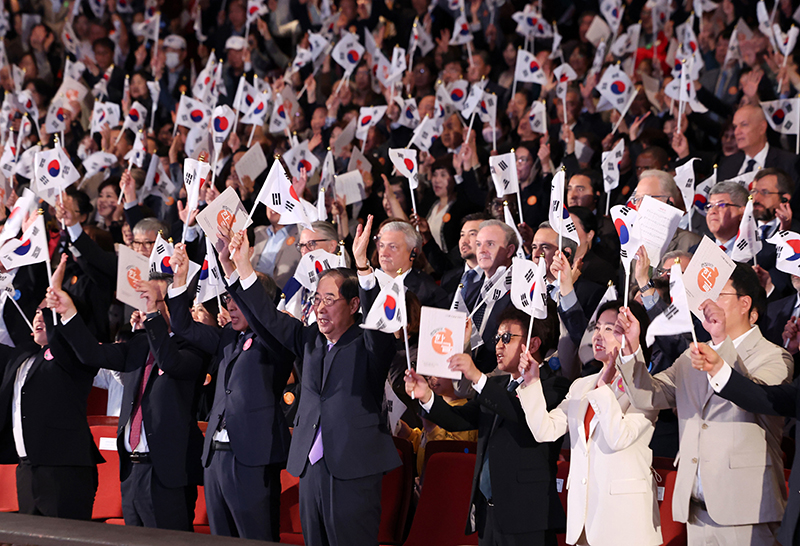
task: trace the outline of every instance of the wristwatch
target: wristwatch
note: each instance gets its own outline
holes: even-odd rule
[[[656,289],[651,278],[644,286],[639,288],[639,293],[643,294],[651,289]]]

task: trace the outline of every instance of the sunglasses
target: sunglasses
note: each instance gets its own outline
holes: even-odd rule
[[[524,337],[519,334],[513,334],[509,332],[506,332],[502,334],[496,334],[494,337],[495,345],[501,341],[501,339],[504,344],[508,345],[513,337]]]

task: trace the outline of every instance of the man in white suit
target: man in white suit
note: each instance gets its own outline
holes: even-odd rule
[[[639,344],[639,324],[629,311],[619,313],[615,331],[625,336],[625,346],[617,362],[632,404],[642,410],[676,408],[680,427],[679,463],[672,508],[675,521],[687,523],[689,546],[715,544],[730,546],[772,545],[786,505],[786,492],[780,444],[783,419],[747,412],[716,394],[706,373],[692,368],[689,349],[667,370],[650,377]],[[746,372],[754,381],[772,385],[784,383],[792,378],[793,360],[786,351],[764,339],[755,323],[766,309],[765,295],[752,268],[739,263],[715,303],[707,299],[701,306],[705,318],[703,325],[712,337],[712,346],[725,361]]]

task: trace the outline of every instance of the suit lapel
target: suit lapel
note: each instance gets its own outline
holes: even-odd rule
[[[340,349],[351,342],[359,335],[361,331],[358,324],[353,324],[341,337],[336,343],[325,355],[323,361],[323,369],[322,382],[320,388],[320,393],[325,385],[331,369],[332,363]],[[323,346],[323,350],[327,350],[327,341],[322,335]]]

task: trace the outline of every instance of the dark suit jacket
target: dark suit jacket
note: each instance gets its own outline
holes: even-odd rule
[[[404,284],[407,290],[414,293],[420,301],[421,305],[442,308],[449,308],[451,302],[448,298],[447,293],[426,273],[412,267],[405,277]]]
[[[258,335],[266,337],[267,331],[289,350],[302,358],[302,394],[295,419],[287,469],[292,475],[300,477],[304,474],[309,453],[319,428],[321,427],[325,462],[332,476],[337,479],[353,479],[387,472],[400,464],[390,432],[381,412],[388,371],[396,351],[394,335],[360,328],[358,321],[349,328],[331,349],[327,349],[327,340],[319,331],[317,324],[306,327],[298,320],[277,310],[275,305],[258,281],[244,291],[237,281],[231,287],[231,292],[240,292],[244,303],[256,318],[251,325]],[[359,290],[363,313],[368,311],[379,292],[377,285],[370,291]]]
[[[436,395],[430,413],[421,415],[449,431],[457,431],[478,429],[478,449],[471,494],[471,516],[480,500],[479,480],[484,458],[488,455],[495,516],[499,527],[504,533],[527,533],[537,531],[564,529],[565,515],[556,490],[557,461],[560,450],[560,442],[538,443],[527,426],[521,405],[515,393],[508,392],[509,376],[497,376],[488,379],[481,393],[461,407],[450,406]],[[553,372],[547,364],[540,368],[542,385],[549,410],[553,409],[562,401],[569,389],[569,381]],[[481,522],[474,528],[472,524],[473,518],[469,516],[466,527],[466,535],[481,527]]]
[[[773,343],[782,347],[784,343],[782,338],[782,334],[787,322],[791,317],[798,296],[796,292],[795,293],[768,304],[766,316],[764,319],[762,330],[764,337]]]
[[[718,395],[733,402],[746,411],[762,414],[796,418],[800,413],[800,397],[798,397],[798,388],[800,384],[800,377],[790,384],[770,385],[755,384],[751,379],[745,377],[733,369],[729,381]],[[789,479],[789,496],[780,528],[777,535],[778,541],[785,546],[791,546],[796,543],[794,539],[800,517],[800,474],[794,470],[800,468],[800,449],[795,453],[793,470]]]
[[[286,462],[290,439],[287,423],[279,402],[292,369],[294,356],[272,338],[265,339],[248,330],[245,336],[246,351],[238,341],[239,333],[228,325],[222,329],[194,322],[189,311],[192,294],[188,291],[168,301],[172,326],[176,334],[205,352],[216,355],[218,363],[214,401],[208,419],[208,431],[205,437],[202,461],[205,466],[209,466],[213,436],[224,416],[232,448],[237,460],[249,467]],[[232,293],[249,323],[253,315],[237,294]]]
[[[16,349],[0,346],[0,359],[5,365],[0,390],[0,462],[13,465],[19,461],[12,434],[12,406],[14,384],[18,370],[31,356],[35,356],[22,390],[21,402],[23,434],[27,455],[33,465],[58,466],[93,466],[104,461],[95,444],[88,425],[86,416],[87,400],[97,370],[80,364],[72,351],[65,342],[52,328],[52,315],[47,310],[45,317],[48,328],[49,345],[42,348],[29,341]]]
[[[132,464],[125,455],[124,439],[125,425],[132,419],[134,404],[141,386],[148,354],[151,350],[155,357],[155,364],[149,377],[142,400],[143,419],[151,460],[158,479],[167,487],[173,488],[199,482],[201,476],[200,455],[202,436],[192,410],[195,381],[202,370],[203,361],[200,352],[176,338],[171,338],[163,316],[145,321],[145,332],[137,333],[127,343],[100,344],[93,338],[80,317],[76,316],[65,325],[60,325],[55,329],[62,334],[83,364],[95,368],[106,368],[122,371],[124,387],[118,431],[117,444],[120,455],[120,478],[124,481],[130,473]]]

